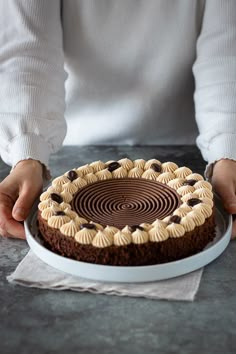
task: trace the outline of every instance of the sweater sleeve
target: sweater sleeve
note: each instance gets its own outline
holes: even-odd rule
[[[210,168],[215,161],[223,158],[227,158],[236,160],[236,0],[206,0],[203,21],[201,31],[197,44],[197,56],[196,61],[193,67],[196,88],[194,96],[196,115],[196,119],[200,133],[197,139],[197,144],[201,151],[204,159],[208,162]]]
[[[0,0],[0,133],[0,153],[3,160],[12,167],[20,160],[31,158],[41,161],[47,166],[50,153],[57,151],[61,146],[66,133],[66,125],[64,117],[65,101],[64,83],[66,76],[64,69],[64,62],[61,17],[61,5],[59,0]]]

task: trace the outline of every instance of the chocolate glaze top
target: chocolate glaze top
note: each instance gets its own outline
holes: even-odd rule
[[[95,182],[82,188],[74,197],[71,204],[73,210],[77,212],[79,216],[104,226],[109,225],[114,226],[120,229],[127,225],[131,227],[143,223],[151,223],[157,219],[163,219],[174,211],[181,203],[180,197],[175,190],[166,185],[156,181],[146,179],[134,178],[123,178],[121,179],[113,179]]]

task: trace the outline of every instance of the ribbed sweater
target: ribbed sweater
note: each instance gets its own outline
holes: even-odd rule
[[[63,144],[94,145],[126,144],[130,145],[177,144],[192,144],[196,142],[205,160],[210,163],[222,158],[236,159],[236,0],[63,0],[0,0],[0,151],[3,161],[13,166],[20,160],[29,158],[38,159],[47,166],[50,154],[56,152]]]

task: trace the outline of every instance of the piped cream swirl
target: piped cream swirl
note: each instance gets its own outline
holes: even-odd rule
[[[67,223],[66,223],[60,227],[60,232],[66,236],[70,237],[74,237],[77,231],[78,231],[78,227],[76,223],[72,220]]]
[[[163,226],[159,225],[160,226],[155,226],[150,230],[149,231],[149,237],[150,241],[155,242],[161,242],[167,240],[169,236],[167,229]]]
[[[94,247],[103,248],[111,246],[113,243],[113,237],[112,237],[103,231],[101,231],[99,230],[95,236],[92,241],[92,244]]]

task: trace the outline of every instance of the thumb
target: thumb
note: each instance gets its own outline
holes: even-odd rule
[[[17,221],[22,221],[26,219],[29,214],[32,207],[40,192],[40,188],[36,189],[35,187],[30,186],[30,188],[28,187],[24,187],[20,193],[18,199],[17,199],[13,208],[12,213],[13,218]]]
[[[214,184],[214,188],[218,195],[221,197],[223,205],[227,212],[231,214],[236,214],[236,198],[234,184],[227,183],[227,182],[220,179]]]

